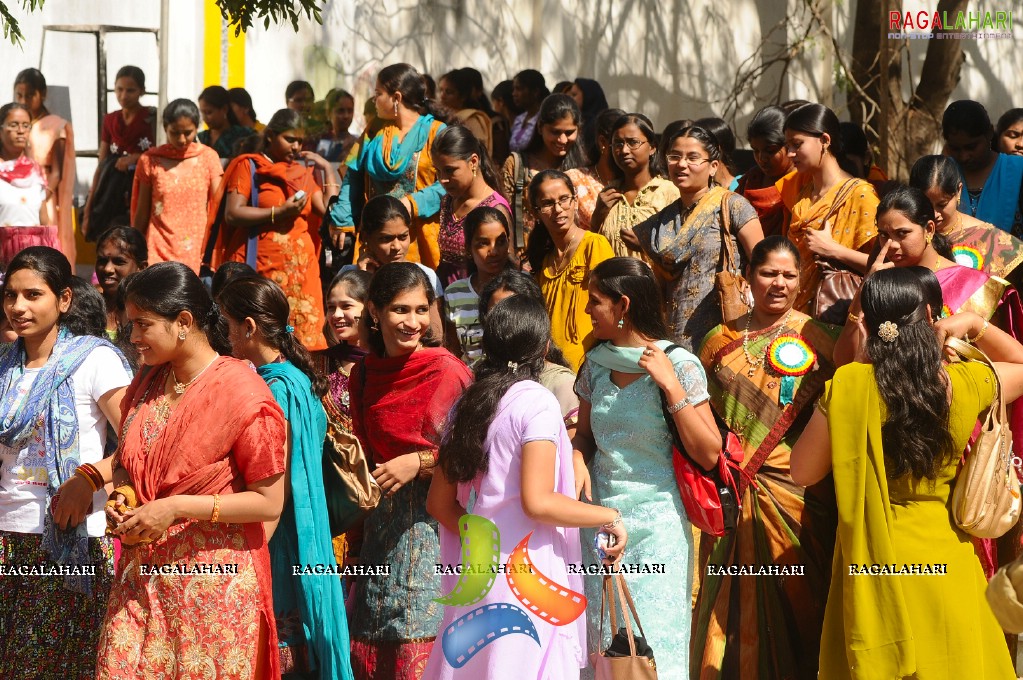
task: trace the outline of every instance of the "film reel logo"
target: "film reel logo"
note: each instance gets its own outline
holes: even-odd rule
[[[541,646],[540,636],[527,612],[554,626],[567,625],[583,614],[587,603],[585,596],[553,581],[538,571],[531,562],[528,551],[530,531],[509,555],[505,573],[510,590],[522,606],[510,603],[498,603],[481,606],[453,621],[443,632],[442,647],[445,658],[452,667],[461,668],[486,646],[507,635],[525,634]],[[459,520],[462,551],[462,572],[453,590],[435,601],[448,606],[467,606],[478,602],[489,593],[497,578],[500,555],[500,531],[494,523],[482,517],[466,513]]]

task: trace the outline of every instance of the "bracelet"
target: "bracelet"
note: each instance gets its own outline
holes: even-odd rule
[[[326,183],[322,185],[324,188],[329,187],[333,187],[340,188],[340,185],[336,183]]]
[[[75,470],[74,474],[79,475],[85,479],[92,489],[94,493],[98,491],[99,487],[96,483],[94,479],[90,474],[90,473],[83,469],[84,466],[80,466]]]
[[[220,494],[213,494],[213,509],[210,521],[214,523],[218,522],[219,518],[220,510]]]
[[[87,463],[80,466],[84,473],[88,474],[98,489],[103,487],[106,483],[101,472],[92,464]]]
[[[275,218],[275,206],[271,206],[271,224],[274,224]]]
[[[863,318],[862,312],[859,316],[850,312],[847,317],[850,322],[855,323],[859,323]]]
[[[975,337],[971,338],[967,336],[966,340],[972,344],[979,340],[986,332],[990,324],[986,319],[983,324],[982,328]]]
[[[668,407],[668,412],[673,415],[687,406],[691,406],[691,402],[688,395],[678,402]]]
[[[615,519],[611,522],[601,525],[601,528],[606,529],[614,529],[623,522],[621,511],[615,508],[616,515]]]
[[[420,472],[434,468],[437,463],[436,457],[434,452],[429,450],[423,450],[418,452],[420,464]]]

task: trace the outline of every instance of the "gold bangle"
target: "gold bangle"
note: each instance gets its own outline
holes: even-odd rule
[[[94,493],[98,491],[98,487],[96,485],[94,481],[86,471],[85,471],[80,467],[75,470],[74,474],[79,475],[84,478],[92,489]]]
[[[847,317],[850,322],[855,323],[859,323],[863,317],[862,312],[859,316],[850,312]]]
[[[275,206],[271,206],[271,224],[274,224],[275,216]]]
[[[213,494],[213,509],[210,521],[214,523],[218,522],[219,518],[220,510],[220,494]]]
[[[322,186],[327,187],[333,187],[340,188],[340,185],[336,183],[326,183]]]
[[[437,463],[436,457],[434,451],[423,450],[418,452],[420,463],[420,472],[434,468]]]
[[[975,337],[971,338],[967,337],[967,341],[972,344],[979,340],[986,332],[990,324],[986,319],[983,324],[982,328]]]

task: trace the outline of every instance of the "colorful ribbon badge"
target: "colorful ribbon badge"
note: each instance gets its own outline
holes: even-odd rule
[[[813,348],[799,336],[779,336],[768,345],[767,352],[767,365],[770,371],[781,377],[779,402],[782,406],[786,406],[792,402],[795,386],[795,378],[805,375],[816,366],[817,358]]]
[[[982,254],[978,249],[962,244],[952,247],[953,258],[956,263],[962,266],[978,270],[982,270],[984,263],[984,259]]]

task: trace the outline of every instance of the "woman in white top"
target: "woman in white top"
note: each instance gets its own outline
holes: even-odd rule
[[[71,265],[58,250],[36,245],[22,250],[10,263],[2,289],[4,313],[19,339],[0,353],[0,571],[0,632],[0,677],[73,678],[93,677],[98,637],[113,576],[113,540],[104,536],[106,487],[112,480],[111,459],[102,459],[108,423],[120,424],[120,402],[131,377],[123,355],[104,338],[74,335],[63,325],[73,304]]]
[[[56,225],[44,226],[48,221],[45,201],[49,195],[46,178],[41,167],[27,155],[31,118],[28,110],[23,104],[11,103],[0,107],[0,272],[22,248],[31,245],[49,245],[57,248],[59,244]]]

